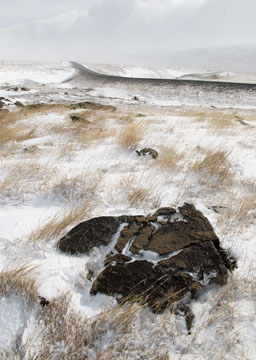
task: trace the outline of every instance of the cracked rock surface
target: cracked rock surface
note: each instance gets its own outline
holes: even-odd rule
[[[58,246],[60,250],[73,254],[89,253],[96,246],[105,246],[113,242],[112,250],[105,256],[105,266],[94,280],[91,289],[91,294],[102,293],[115,296],[121,301],[134,300],[148,304],[153,311],[160,312],[174,303],[187,304],[191,298],[195,297],[200,288],[212,283],[223,285],[227,282],[228,274],[233,268],[234,264],[225,250],[221,248],[220,242],[207,218],[191,204],[185,204],[177,210],[167,207],[158,209],[153,215],[145,216],[135,216],[103,217],[95,218],[81,223],[73,229],[59,241]]]

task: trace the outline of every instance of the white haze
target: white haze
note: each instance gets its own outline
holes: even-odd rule
[[[256,9],[256,3],[252,0],[115,0],[46,0],[13,0],[9,2],[0,0],[1,11],[0,20],[1,59],[22,60],[68,60],[73,59],[96,62],[123,63],[172,66],[170,54],[178,50],[205,48],[210,48],[218,46],[224,47],[237,44],[250,46],[255,43],[256,27],[254,16]],[[185,65],[191,66],[189,56]]]

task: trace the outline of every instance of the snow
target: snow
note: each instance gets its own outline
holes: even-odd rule
[[[2,297],[0,301],[0,309],[1,327],[0,348],[6,350],[12,345],[12,343],[19,334],[22,333],[26,316],[24,313],[22,302],[22,299],[16,296],[10,298]]]
[[[58,64],[45,64],[24,62],[24,63],[16,65],[15,63],[4,61],[6,62],[0,61],[0,85],[4,85],[15,86],[19,85],[30,86],[38,83],[45,84],[55,83],[59,83],[65,80],[73,74],[74,72],[68,63]]]
[[[138,101],[132,100],[137,93],[119,88],[101,87],[86,89],[60,83],[75,72],[66,64],[14,64],[1,62],[0,67],[0,95],[11,99],[12,103],[19,100],[29,104],[34,103],[93,101],[116,106],[118,111],[105,115],[100,112],[91,115],[91,125],[103,132],[109,130],[109,136],[82,143],[76,137],[70,138],[72,124],[69,118],[70,111],[63,112],[55,109],[19,119],[19,124],[37,129],[32,139],[0,145],[0,190],[2,180],[21,163],[16,182],[8,191],[1,191],[0,226],[0,268],[15,268],[24,263],[32,267],[31,273],[37,278],[38,293],[50,301],[61,294],[72,293],[71,307],[89,321],[93,321],[106,309],[113,308],[117,303],[114,298],[100,294],[92,297],[89,292],[93,281],[87,277],[90,270],[96,276],[102,268],[105,256],[113,246],[121,230],[127,224],[122,224],[109,246],[93,250],[90,255],[70,256],[59,252],[56,245],[60,237],[82,220],[70,224],[58,234],[41,240],[30,240],[31,232],[55,217],[64,209],[68,211],[85,203],[86,211],[83,220],[100,215],[147,214],[162,206],[180,207],[185,202],[191,202],[207,216],[225,249],[229,249],[239,265],[226,287],[222,288],[213,285],[191,302],[195,320],[191,335],[187,334],[184,317],[168,313],[157,315],[145,308],[137,311],[125,336],[118,326],[109,325],[104,334],[96,339],[91,359],[96,358],[95,351],[105,351],[112,343],[117,345],[112,351],[118,353],[117,346],[127,337],[121,358],[137,359],[141,357],[141,344],[148,349],[148,359],[154,359],[154,349],[166,349],[172,359],[225,359],[244,358],[254,360],[256,351],[255,330],[255,265],[256,240],[255,233],[255,188],[256,172],[255,149],[255,131],[256,117],[255,106],[222,104],[213,110],[203,97],[200,105],[184,98],[177,100],[159,98],[155,95],[141,94]],[[12,347],[16,338],[21,336],[23,343],[34,338],[33,343],[35,347],[39,344],[41,325],[37,323],[37,308],[26,307],[21,296],[17,294],[7,296],[0,294],[0,350],[7,350]],[[216,177],[201,176],[189,170],[189,166],[207,149],[219,149],[227,152],[232,173],[232,185],[216,183]],[[138,148],[151,147],[159,151],[159,158],[155,160],[148,157],[138,157],[133,148],[123,148],[117,141],[123,126],[129,122],[143,125],[143,136],[138,142]],[[116,72],[124,76],[159,77],[168,74],[163,70],[119,67]],[[158,163],[168,147],[177,156],[182,153],[180,171]],[[125,248],[124,253],[129,256],[154,262],[159,260],[159,255],[149,251],[142,251],[138,256],[127,253]],[[147,190],[146,198],[137,203],[128,199],[135,189]],[[24,83],[24,78],[31,91],[7,91],[6,87]],[[231,119],[231,124],[220,128],[212,126],[214,118],[219,123],[219,119]],[[94,69],[103,73],[110,67],[97,64]],[[235,120],[237,115],[251,126],[246,126]],[[34,162],[38,168],[34,174],[29,163]],[[213,206],[222,206],[222,212],[215,213]],[[82,180],[72,183],[72,179],[82,174]],[[169,77],[183,74],[169,70]],[[35,146],[35,153],[23,149]],[[230,71],[221,76],[234,76]],[[55,126],[59,127],[59,133],[51,129]],[[49,170],[51,179],[46,178]],[[11,105],[14,112],[18,109]]]

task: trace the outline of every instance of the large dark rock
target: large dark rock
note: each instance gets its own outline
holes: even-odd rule
[[[189,292],[193,297],[201,285],[193,279],[190,275],[184,272],[179,272],[165,269],[161,266],[155,266],[149,261],[142,260],[109,266],[99,274],[91,289],[91,294],[95,294],[99,291],[109,295],[115,296],[117,294],[121,294],[124,300],[135,300],[141,303],[147,303],[153,310],[157,312],[161,311],[169,305],[178,300],[186,293]]]
[[[226,283],[228,274],[227,269],[222,259],[221,255],[215,247],[212,241],[205,241],[207,242],[202,242],[183,249],[182,248],[181,252],[167,259],[160,261],[160,264],[167,268],[197,273],[197,279],[202,282],[210,276],[211,280],[215,279],[218,284],[222,285]]]
[[[59,241],[58,245],[61,250],[72,254],[87,253],[95,246],[104,246],[110,243],[115,234],[116,240],[110,252],[105,259],[105,267],[95,279],[91,289],[91,295],[99,292],[115,296],[121,301],[134,300],[147,304],[155,311],[161,311],[175,302],[181,303],[186,308],[188,299],[195,296],[200,289],[211,283],[226,284],[228,277],[228,272],[234,268],[235,262],[230,258],[225,250],[220,246],[220,242],[207,218],[191,204],[186,204],[177,210],[170,207],[160,208],[152,215],[140,216],[99,217],[84,222],[78,225]],[[189,319],[194,317],[186,309],[185,314]],[[122,231],[119,227],[123,224]]]
[[[110,216],[105,216],[91,219],[83,222],[78,225],[72,229],[69,233],[59,240],[58,244],[58,248],[64,252],[72,254],[86,254],[90,252],[94,247],[98,247],[104,245],[108,245],[113,236],[117,231],[120,225],[128,221],[129,217],[125,216],[114,217]]]

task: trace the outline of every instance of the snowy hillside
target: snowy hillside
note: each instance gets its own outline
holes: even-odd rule
[[[232,92],[227,88],[212,101],[194,86],[178,93],[178,87],[173,90],[173,98],[163,95],[159,85],[159,92],[138,92],[134,85],[104,84],[100,86],[91,79],[89,84],[70,64],[16,63],[0,62],[0,326],[0,353],[2,359],[133,359],[162,360],[255,359],[256,293],[255,289],[256,215],[255,179],[256,175],[256,102],[254,90],[248,91],[246,87]],[[115,297],[102,294],[90,295],[91,285],[103,267],[104,259],[111,248],[107,246],[96,247],[87,255],[73,255],[62,253],[56,244],[65,234],[82,221],[101,216],[152,214],[160,207],[178,207],[186,203],[194,204],[209,220],[221,242],[237,262],[237,269],[230,273],[227,284],[223,286],[213,284],[199,292],[197,297],[190,302],[195,319],[189,335],[183,315],[166,310],[161,314],[155,314],[147,307],[136,303],[120,305]],[[167,78],[183,76],[187,73],[173,70],[86,64],[91,70],[121,76]],[[139,156],[136,150],[151,148],[157,151],[159,157]],[[149,253],[141,254],[141,258],[150,260]]]

